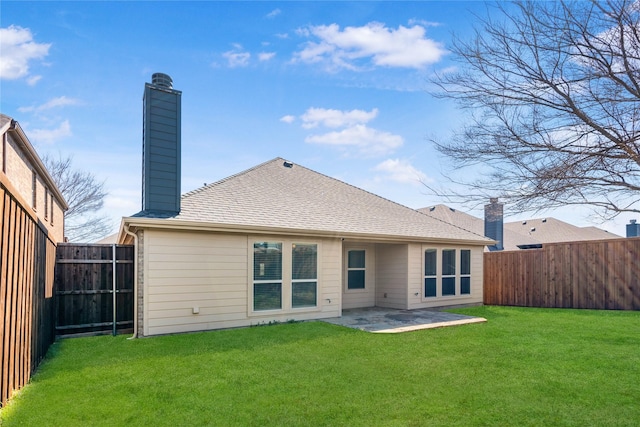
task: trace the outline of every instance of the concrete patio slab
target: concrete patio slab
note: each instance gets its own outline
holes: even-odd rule
[[[445,312],[432,309],[402,310],[374,307],[357,309],[343,310],[342,317],[325,319],[323,321],[333,324],[362,330],[374,333],[397,333],[475,323],[487,322],[484,318]]]

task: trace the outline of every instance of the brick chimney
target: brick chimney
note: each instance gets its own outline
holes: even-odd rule
[[[497,244],[487,247],[491,251],[499,251],[503,250],[503,204],[498,202],[498,198],[490,198],[490,203],[484,206],[485,217],[484,224],[484,232],[485,236],[498,242]]]
[[[180,210],[181,184],[181,91],[173,90],[171,77],[162,73],[153,73],[152,78],[152,83],[145,84],[143,100],[143,127],[142,210],[162,216],[172,216],[178,214]]]

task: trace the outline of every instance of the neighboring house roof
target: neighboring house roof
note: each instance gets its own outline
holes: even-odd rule
[[[18,122],[6,115],[0,113],[0,136],[9,131],[16,131],[18,138],[14,139],[20,146],[25,156],[41,178],[45,183],[60,205],[64,212],[68,209],[67,203],[32,145]]]
[[[106,236],[101,239],[94,242],[94,244],[117,244],[118,242],[118,233],[116,233]]]
[[[504,222],[503,241],[504,250],[516,250],[537,247],[545,243],[551,243],[618,238],[621,237],[593,226],[585,227],[579,227],[550,217],[522,221]],[[417,209],[421,212],[431,216],[457,225],[477,234],[484,234],[484,220],[448,207],[441,204],[432,207]]]
[[[547,218],[531,219],[524,221],[509,222],[504,224],[504,231],[505,249],[547,243],[608,239],[620,237],[612,233],[593,227],[579,227],[553,218],[549,217]]]
[[[204,223],[230,229],[243,230],[295,232],[299,234],[314,234],[375,239],[455,242],[479,245],[492,244],[491,240],[440,219],[434,218],[356,187],[280,158],[277,158],[240,173],[182,195],[180,213],[175,216],[161,219],[165,225],[174,224]],[[161,216],[143,211],[130,218],[125,218],[125,222],[143,224],[146,220],[157,223]]]

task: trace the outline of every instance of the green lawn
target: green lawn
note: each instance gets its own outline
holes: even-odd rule
[[[368,333],[318,322],[298,323],[131,340],[124,336],[72,339],[57,341],[29,385],[2,411],[0,422],[4,426],[117,426],[124,425],[157,426],[215,425],[226,426],[475,426],[638,425],[640,418],[640,312],[556,310],[491,307],[478,307],[453,311],[488,318],[487,323],[388,335]]]

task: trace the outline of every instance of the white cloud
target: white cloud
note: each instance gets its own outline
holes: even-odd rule
[[[268,61],[275,57],[277,53],[273,52],[262,52],[258,54],[258,58],[261,62]]]
[[[0,61],[0,79],[14,79],[27,78],[30,85],[37,83],[39,76],[29,76],[29,63],[33,60],[42,59],[47,56],[51,44],[37,43],[33,40],[33,36],[30,29],[12,25],[6,28],[0,28],[0,52],[2,52],[2,61]]]
[[[294,122],[295,120],[295,116],[291,115],[286,115],[279,119],[281,120],[282,122],[290,124]]]
[[[80,104],[79,100],[73,98],[69,98],[65,96],[59,96],[61,97],[54,98],[39,106],[19,107],[17,111],[24,112],[39,112],[55,108],[67,106]]]
[[[422,19],[411,19],[408,21],[409,25],[420,25],[424,27],[438,27],[442,26],[442,23],[424,20]]]
[[[382,172],[386,174],[386,179],[401,183],[414,184],[419,184],[422,182],[428,182],[432,180],[424,173],[412,166],[410,162],[406,160],[396,159],[388,159],[375,166],[373,170],[377,172]]]
[[[27,132],[29,139],[37,143],[51,144],[61,139],[72,135],[71,128],[68,120],[63,121],[57,129],[34,129]]]
[[[302,127],[308,129],[317,127],[320,125],[331,128],[335,128],[367,123],[379,115],[377,107],[368,112],[363,110],[359,110],[355,109],[350,111],[343,111],[332,109],[315,108],[311,107],[301,117],[303,123]]]
[[[42,78],[42,76],[41,75],[37,75],[35,76],[31,76],[27,78],[27,84],[30,86],[35,86]]]
[[[323,134],[311,135],[306,138],[305,142],[309,143],[336,146],[341,148],[346,151],[349,148],[356,148],[360,154],[372,157],[387,154],[393,151],[405,142],[401,136],[370,128],[363,124],[358,124],[339,131],[335,131]]]
[[[396,29],[390,28],[381,23],[372,22],[360,27],[347,27],[342,30],[338,24],[315,26],[299,29],[297,34],[304,37],[312,37],[317,40],[307,42],[304,48],[294,54],[294,61],[309,63],[323,63],[328,70],[348,69],[355,70],[362,68],[359,64],[363,61],[369,61],[376,66],[408,68],[420,68],[439,61],[446,52],[442,44],[426,37],[425,27],[421,25],[415,25],[408,27],[400,26]]]
[[[271,19],[272,19],[281,14],[281,10],[279,9],[274,9],[266,15],[266,18]]]
[[[245,67],[249,65],[251,54],[248,52],[243,51],[242,46],[238,44],[234,44],[234,50],[228,51],[223,54],[223,58],[227,59],[227,63],[230,68]]]

